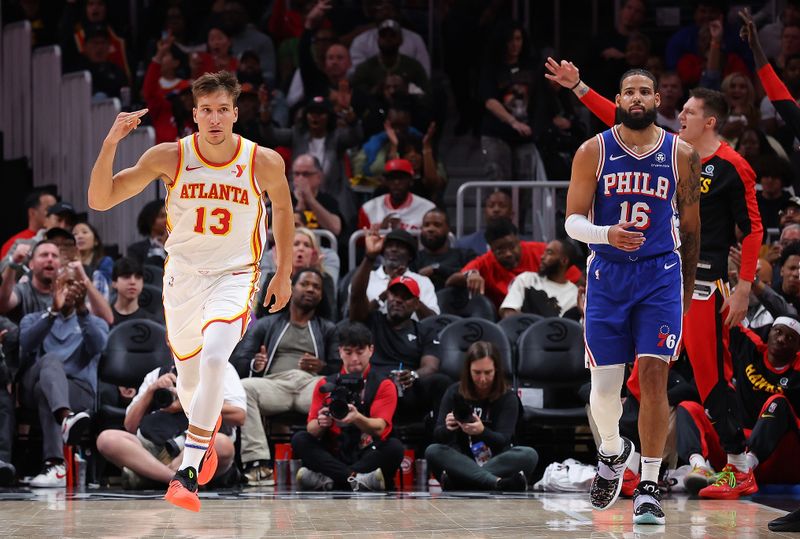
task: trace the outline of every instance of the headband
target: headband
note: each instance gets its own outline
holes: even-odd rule
[[[773,326],[779,324],[787,326],[800,336],[800,322],[792,318],[784,316],[780,316],[773,322]]]

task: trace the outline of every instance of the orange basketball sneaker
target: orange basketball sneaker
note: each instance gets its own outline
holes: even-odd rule
[[[189,467],[185,469],[177,471],[174,477],[171,481],[164,499],[176,506],[195,512],[200,512],[201,504],[197,492],[197,474],[193,467]]]
[[[218,462],[218,457],[214,445],[216,435],[221,426],[222,418],[220,414],[210,440],[208,448],[199,466],[197,481],[198,485],[205,485],[213,478],[217,470]]]
[[[733,464],[727,464],[717,475],[715,482],[699,491],[699,496],[703,498],[732,500],[758,492],[758,487],[756,483],[752,469],[746,472],[741,472]]]

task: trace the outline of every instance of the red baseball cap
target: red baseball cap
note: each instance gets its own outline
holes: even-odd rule
[[[401,285],[405,287],[414,297],[419,298],[420,296],[420,291],[418,283],[412,278],[407,276],[399,276],[390,281],[387,289],[391,289],[394,285]]]
[[[414,175],[414,170],[412,165],[409,160],[403,159],[393,159],[386,162],[384,170],[385,173],[398,172],[405,173],[413,177]]]

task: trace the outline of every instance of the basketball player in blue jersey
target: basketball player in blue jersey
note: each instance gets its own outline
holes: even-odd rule
[[[282,157],[278,154],[232,132],[239,113],[236,104],[241,88],[234,75],[225,71],[205,74],[194,81],[192,88],[194,102],[193,117],[199,131],[176,142],[159,144],[147,150],[134,166],[113,174],[112,167],[117,144],[138,126],[146,110],[119,114],[105,139],[93,169],[88,194],[90,208],[104,211],[140,193],[154,178],[163,181],[167,189],[166,205],[169,236],[165,246],[168,255],[164,270],[164,303],[168,342],[177,367],[177,395],[189,421],[182,464],[171,481],[165,499],[176,506],[199,512],[198,486],[212,480],[218,466],[214,440],[221,423],[224,371],[231,353],[245,331],[259,283],[259,265],[266,238],[266,195],[271,200],[278,269],[267,287],[265,307],[275,298],[271,313],[283,308],[291,295],[292,244],[294,236],[293,210]]]
[[[638,425],[641,442],[641,480],[634,493],[634,524],[663,524],[665,520],[657,481],[668,428],[667,376],[670,364],[679,354],[683,316],[691,301],[700,244],[699,191],[700,158],[690,146],[654,124],[659,101],[654,75],[638,68],[623,74],[615,104],[621,123],[583,143],[575,155],[567,200],[566,232],[573,238],[588,243],[592,251],[587,264],[585,311],[585,335],[587,363],[591,371],[590,407],[602,441],[598,451],[598,470],[591,487],[591,505],[598,510],[608,509],[619,497],[623,473],[636,451],[631,441],[619,436],[619,421],[622,411],[620,396],[626,363],[638,358],[642,402]]]

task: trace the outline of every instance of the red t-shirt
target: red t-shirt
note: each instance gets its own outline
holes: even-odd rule
[[[392,419],[396,410],[398,397],[394,382],[389,379],[383,379],[379,386],[374,399],[370,407],[369,418],[381,418],[386,422],[387,426],[381,435],[381,440],[386,440],[390,435],[392,428]],[[326,383],[326,379],[324,378],[317,383],[313,392],[312,402],[309,411],[307,422],[317,419],[320,409],[325,406],[325,400],[328,396],[319,392],[319,388]],[[337,436],[341,433],[341,429],[334,420],[333,424],[328,430],[328,434],[333,437]],[[362,376],[366,378],[370,370],[368,365]],[[340,372],[345,373],[344,369]]]
[[[493,252],[489,251],[466,264],[461,271],[465,272],[473,269],[478,270],[485,281],[485,295],[499,308],[508,293],[508,288],[512,280],[521,273],[528,271],[539,271],[542,256],[546,248],[546,243],[538,242],[520,241],[521,255],[518,265],[512,270],[505,269],[497,260]],[[582,275],[579,269],[573,265],[566,272],[567,279],[574,283],[579,281]]]
[[[0,252],[0,258],[4,258],[6,256],[16,240],[20,240],[31,239],[38,233],[29,229],[26,229],[13,236],[4,243]]]

